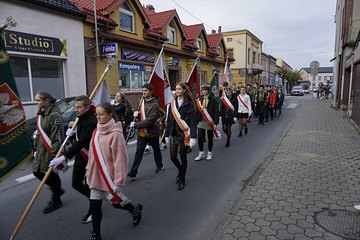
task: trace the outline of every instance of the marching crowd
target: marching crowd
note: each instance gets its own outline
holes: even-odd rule
[[[126,196],[123,191],[126,179],[135,180],[147,145],[152,146],[156,168],[154,173],[159,174],[164,171],[161,151],[168,147],[170,152],[170,159],[178,170],[176,178],[177,190],[183,190],[186,184],[187,154],[195,144],[199,144],[199,153],[194,160],[199,161],[204,159],[211,160],[214,140],[221,138],[221,133],[216,126],[221,122],[223,132],[226,136],[225,148],[230,146],[232,131],[232,125],[239,124],[238,138],[248,134],[249,130],[248,124],[252,118],[258,119],[258,123],[262,125],[277,116],[281,116],[284,97],[281,87],[264,86],[256,83],[245,86],[241,86],[235,92],[225,81],[220,94],[221,98],[217,98],[211,93],[209,84],[201,86],[201,93],[198,98],[194,98],[186,83],[180,82],[176,84],[174,99],[168,106],[165,112],[160,109],[159,99],[153,95],[153,87],[150,83],[142,85],[142,97],[137,110],[134,112],[122,93],[117,93],[113,104],[103,103],[97,106],[95,115],[91,109],[91,102],[88,96],[79,96],[75,98],[74,109],[78,118],[78,123],[72,128],[68,128],[65,135],[62,117],[59,109],[55,103],[56,99],[47,92],[40,91],[36,95],[35,100],[39,110],[37,116],[37,136],[34,143],[36,148],[33,165],[33,174],[42,181],[49,167],[54,168],[46,182],[52,193],[52,199],[43,210],[44,214],[51,213],[62,206],[61,197],[64,193],[57,170],[65,169],[67,159],[75,158],[72,176],[72,187],[89,200],[89,207],[87,213],[82,219],[82,223],[92,223],[93,227],[90,240],[97,240],[101,239],[100,227],[102,218],[101,208],[103,199],[108,199],[114,208],[128,211],[132,217],[132,222],[135,226],[141,221],[143,205],[139,204],[133,204]],[[124,131],[133,128],[137,130],[137,142],[134,160],[130,169],[126,145],[128,133]],[[60,157],[55,157],[66,137],[74,142],[71,147],[63,151]],[[207,141],[207,154],[204,146]]]

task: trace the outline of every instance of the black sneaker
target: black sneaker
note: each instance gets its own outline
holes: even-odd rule
[[[62,203],[60,199],[58,200],[53,200],[49,202],[47,206],[43,209],[43,214],[47,214],[52,212],[60,208],[61,206],[62,208]]]
[[[134,175],[128,174],[127,176],[130,180],[131,181],[135,181],[136,180],[136,176]]]
[[[142,217],[142,213],[143,207],[141,204],[136,204],[134,207],[134,209],[132,213],[133,215],[133,219],[132,221],[133,225],[138,225],[140,222]]]
[[[242,137],[242,131],[240,131],[238,137]]]
[[[192,152],[192,148],[190,147],[187,149],[187,153],[191,153]]]
[[[81,220],[81,223],[86,224],[92,222],[92,215],[89,211]]]
[[[102,240],[101,235],[94,232],[92,232],[90,238],[90,240]]]
[[[248,132],[248,128],[246,126],[245,131],[245,136]]]
[[[158,174],[162,173],[164,170],[164,166],[158,166],[156,169],[155,173]]]
[[[230,140],[228,138],[225,145],[225,147],[229,147],[230,143]]]
[[[183,182],[179,182],[177,186],[177,190],[180,191],[184,189],[185,185],[185,183]]]

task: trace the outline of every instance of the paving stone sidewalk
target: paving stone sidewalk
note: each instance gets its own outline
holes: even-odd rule
[[[343,237],[337,233],[342,224],[335,225],[335,229],[325,230],[316,220],[315,214],[325,209],[351,211],[359,218],[360,214],[352,206],[360,203],[360,139],[359,134],[345,116],[344,112],[338,111],[330,107],[332,100],[320,100],[316,99],[304,103],[297,111],[297,115],[273,157],[267,164],[265,169],[255,181],[247,186],[237,207],[220,234],[222,240],[249,239],[259,240],[264,239],[327,239],[331,240],[346,239],[360,239],[360,233]],[[355,223],[349,222],[344,218],[343,223],[350,225]]]

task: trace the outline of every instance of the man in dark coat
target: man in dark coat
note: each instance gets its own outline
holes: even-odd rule
[[[143,84],[142,89],[143,96],[141,106],[139,111],[134,112],[134,117],[136,117],[138,121],[134,122],[131,122],[130,127],[133,127],[138,130],[137,146],[133,164],[128,176],[131,180],[135,180],[138,172],[138,169],[142,160],[146,144],[149,144],[153,148],[156,167],[155,173],[158,174],[164,171],[164,167],[162,161],[162,157],[159,142],[160,131],[159,127],[160,113],[159,103],[158,99],[152,96],[153,90],[153,86],[150,84]]]

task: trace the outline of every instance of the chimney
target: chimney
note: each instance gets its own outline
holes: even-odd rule
[[[218,26],[218,33],[221,33],[222,27],[220,26]]]
[[[149,4],[147,4],[145,8],[151,11],[155,12],[155,9],[153,5]]]
[[[213,29],[212,32],[212,34],[215,34],[216,32],[217,31]]]

